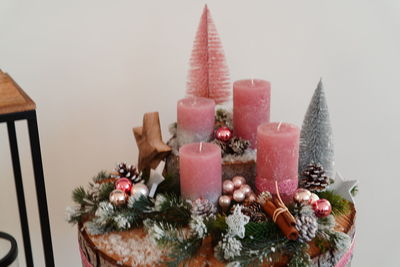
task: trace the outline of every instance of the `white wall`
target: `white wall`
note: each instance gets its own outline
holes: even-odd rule
[[[57,266],[79,266],[76,229],[64,222],[64,208],[71,204],[70,195],[73,188],[87,183],[92,175],[103,169],[111,169],[116,161],[136,162],[137,150],[131,130],[133,126],[140,125],[143,113],[156,110],[160,111],[165,139],[167,125],[175,120],[175,102],[184,95],[188,62],[195,33],[205,1],[172,0],[166,1],[90,1],[86,0],[44,1],[0,0],[0,68],[10,73],[37,103],[39,124],[55,255]],[[358,240],[353,266],[398,266],[397,259],[400,246],[394,229],[398,226],[398,181],[400,113],[399,100],[400,24],[400,1],[388,1],[319,1],[253,1],[209,0],[208,4],[222,39],[233,80],[250,77],[258,77],[270,80],[273,86],[271,115],[273,120],[293,122],[300,125],[308,103],[320,77],[324,79],[336,142],[337,167],[348,178],[360,180],[360,193],[358,197]],[[5,125],[0,125],[0,228],[20,237],[17,208]],[[37,213],[26,128],[24,123],[18,123],[17,127],[31,224],[36,266],[43,266]]]

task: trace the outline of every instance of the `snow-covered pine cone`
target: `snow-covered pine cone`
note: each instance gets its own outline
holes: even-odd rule
[[[261,193],[260,193],[257,198],[257,202],[261,204],[262,205],[264,205],[266,201],[271,200],[272,200],[272,196],[270,192],[269,191],[265,191]]]
[[[192,215],[199,216],[203,216],[207,217],[215,215],[217,213],[217,209],[215,205],[207,199],[201,198],[199,198],[192,202]]]
[[[125,163],[118,163],[115,168],[115,170],[117,174],[116,175],[112,175],[116,178],[120,178],[124,177],[130,179],[133,183],[137,183],[141,181],[141,177],[137,169],[134,165],[128,165]]]
[[[233,154],[238,155],[242,155],[246,150],[249,147],[250,143],[248,140],[245,140],[238,137],[235,137],[231,138],[228,144],[229,147],[232,153]]]
[[[328,185],[329,185],[330,181],[329,177],[326,175],[322,165],[318,163],[310,163],[302,173],[302,176],[300,184],[301,187],[313,192],[320,192],[325,190]]]
[[[296,217],[296,228],[299,232],[299,240],[302,242],[308,242],[312,240],[316,235],[318,228],[317,218],[312,214],[313,215],[305,214],[301,214],[297,216]]]
[[[251,202],[249,203],[245,203],[242,208],[242,213],[250,217],[250,221],[255,222],[263,222],[267,221],[267,217],[265,213],[263,211],[261,204],[260,204],[257,202]]]

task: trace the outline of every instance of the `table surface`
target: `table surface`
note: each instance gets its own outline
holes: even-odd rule
[[[8,74],[0,70],[0,115],[5,114],[33,110],[37,107],[34,102],[18,85]]]

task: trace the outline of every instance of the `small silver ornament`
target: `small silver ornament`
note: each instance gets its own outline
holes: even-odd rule
[[[302,188],[300,188],[295,191],[293,199],[296,203],[301,204],[307,205],[310,203],[311,193],[309,190]]]
[[[147,197],[149,195],[149,191],[148,187],[144,184],[140,183],[136,184],[134,184],[131,190],[131,196],[139,198],[137,197],[143,196]]]
[[[118,206],[123,205],[126,203],[127,195],[125,192],[119,189],[116,189],[112,191],[109,196],[109,200],[113,205]]]
[[[242,185],[246,184],[246,181],[244,177],[240,176],[236,176],[232,178],[232,181],[234,185],[235,189],[239,189]]]
[[[235,190],[233,193],[233,199],[237,202],[242,202],[245,198],[245,194],[242,190],[238,189],[239,190]]]
[[[223,186],[223,192],[226,194],[232,194],[234,190],[235,187],[234,186],[233,182],[230,180],[225,180],[223,183],[222,188]]]
[[[223,211],[225,211],[230,207],[231,203],[231,197],[227,195],[223,195],[219,197],[219,204]]]
[[[315,193],[311,193],[310,200],[310,204],[312,205],[318,200],[319,200],[318,194],[317,196]]]

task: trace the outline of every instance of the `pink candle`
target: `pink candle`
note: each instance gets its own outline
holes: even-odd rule
[[[271,87],[269,81],[255,79],[257,80],[249,79],[251,80],[240,80],[233,83],[233,122],[235,135],[248,140],[251,142],[251,147],[255,149],[256,143],[256,138],[257,128],[260,124],[269,122],[270,118],[270,95]]]
[[[181,196],[184,198],[194,200],[202,197],[207,199],[216,204],[221,193],[222,187],[222,174],[221,165],[222,163],[220,147],[214,144],[208,143],[193,143],[182,146],[179,151],[180,180]]]
[[[268,191],[274,194],[276,193],[275,185],[275,181],[277,181],[280,194],[284,198],[289,199],[298,186],[298,169],[299,147],[299,141],[300,131],[298,127],[292,124],[286,123],[267,123],[259,126],[257,130],[257,144],[256,185],[258,191]]]
[[[198,97],[190,97],[179,100],[177,104],[177,133],[178,143],[180,146],[185,144],[197,142],[205,142],[209,141],[213,133],[215,120],[215,104],[214,100],[206,98]]]

